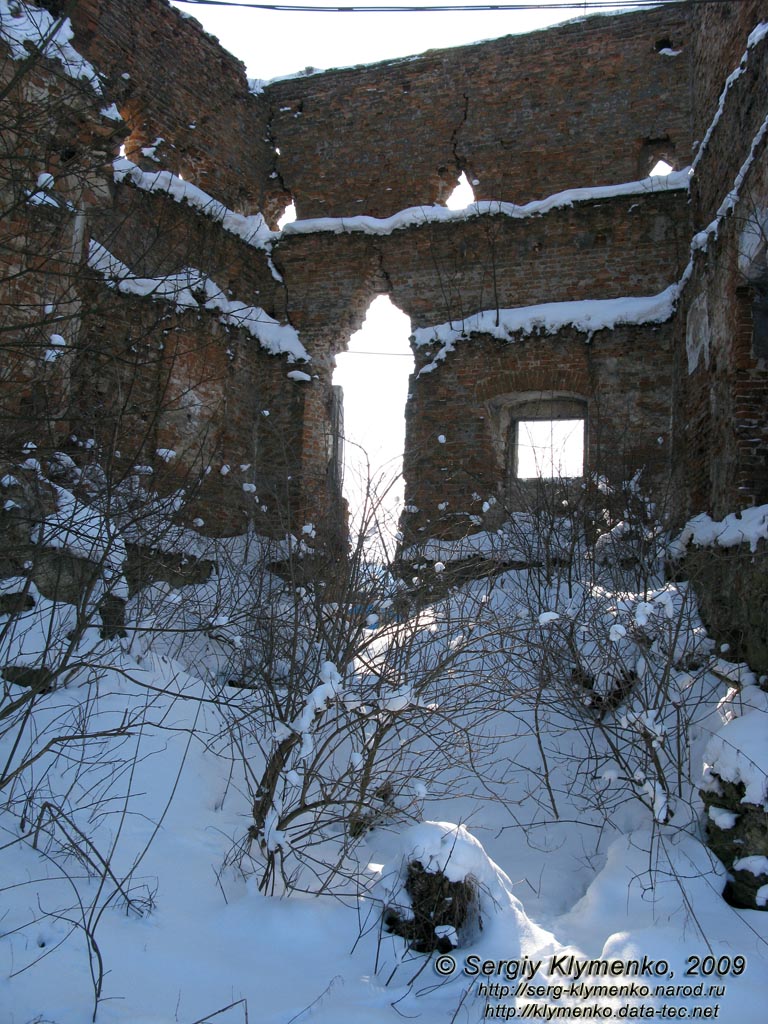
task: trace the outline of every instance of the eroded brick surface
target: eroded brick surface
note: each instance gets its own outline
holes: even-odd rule
[[[74,44],[105,76],[101,97],[67,83],[53,62],[40,61],[3,102],[18,122],[34,94],[41,128],[5,150],[4,193],[15,194],[0,255],[5,292],[14,299],[14,346],[6,346],[2,408],[13,439],[61,445],[70,433],[118,447],[124,459],[148,462],[169,490],[194,477],[202,481],[195,507],[212,531],[238,532],[248,520],[273,531],[319,518],[338,523],[344,517],[333,466],[333,365],[376,294],[388,293],[416,328],[464,322],[476,313],[545,303],[651,295],[683,280],[677,314],[667,322],[599,330],[590,337],[572,328],[500,341],[478,334],[461,341],[438,369],[411,382],[405,469],[412,535],[444,531],[437,504],[471,516],[491,494],[505,507],[510,444],[496,411],[508,396],[536,393],[583,398],[588,418],[588,469],[622,478],[640,469],[661,495],[673,494],[678,517],[703,509],[717,514],[767,499],[766,358],[755,332],[755,297],[762,284],[759,245],[743,266],[744,230],[751,222],[764,230],[768,205],[763,126],[768,109],[765,40],[751,47],[744,68],[734,77],[754,26],[768,14],[764,0],[708,5],[681,4],[618,16],[586,18],[557,28],[397,61],[279,81],[255,94],[240,63],[164,0],[84,0],[73,7]],[[523,219],[495,214],[376,233],[350,232],[343,219],[252,246],[224,229],[212,213],[114,180],[110,165],[121,143],[140,166],[179,174],[236,213],[262,212],[270,223],[293,194],[301,217],[382,217],[443,201],[464,169],[479,199],[521,203],[566,190],[638,180],[660,156],[681,167],[697,159],[691,189],[573,199],[571,204]],[[302,367],[311,379],[290,379],[296,366],[205,306],[183,310],[157,294],[125,295],[86,268],[90,243],[99,242],[137,277],[158,279],[193,268],[214,281],[222,293],[297,331],[312,361]],[[54,173],[56,192],[69,203],[57,211],[32,208],[17,199],[40,171]],[[45,364],[49,306],[67,322],[67,356]],[[109,123],[99,111],[114,100],[126,121]],[[45,268],[31,256],[46,237]],[[158,461],[157,450],[178,452],[172,461]],[[690,241],[714,223],[703,244]],[[418,352],[419,367],[435,353]]]

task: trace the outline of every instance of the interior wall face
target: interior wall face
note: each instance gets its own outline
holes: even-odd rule
[[[543,31],[453,49],[432,51],[419,57],[275,82],[265,90],[271,109],[271,134],[280,150],[278,168],[283,184],[294,195],[299,218],[364,215],[387,217],[404,208],[441,202],[452,191],[461,170],[466,171],[477,198],[522,203],[570,188],[643,178],[662,151],[675,166],[685,166],[690,160],[692,138],[689,111],[690,38],[687,4],[617,17],[592,17]]]
[[[310,235],[286,232],[276,251],[276,262],[289,283],[289,317],[309,335],[317,332],[341,349],[377,291],[386,291],[416,329],[442,323],[461,324],[480,311],[550,303],[655,295],[678,279],[690,241],[686,192],[674,191],[594,198],[583,192],[571,203],[528,218],[489,214],[464,221],[428,222],[384,233],[362,233],[367,224],[346,218],[394,216],[400,210],[443,202],[464,170],[477,199],[522,204],[566,190],[634,181],[645,176],[659,157],[681,168],[692,161],[689,9],[683,5],[619,18],[589,18],[554,29],[398,61],[275,82],[265,90],[281,182],[294,198],[299,219],[344,218],[346,228],[329,238],[321,221]],[[557,338],[498,343],[472,335],[435,372],[412,381],[406,417],[406,508],[402,523],[407,538],[477,528],[477,512],[492,494],[498,509],[516,503],[507,483],[506,456],[489,430],[487,402],[510,391],[556,390],[562,378],[576,375],[591,412],[589,467],[624,478],[641,469],[658,484],[668,457],[671,362],[668,331],[660,352],[656,325],[614,345],[606,339],[585,346],[585,334],[565,330]],[[447,419],[452,425],[452,440],[437,445]],[[479,407],[473,391],[481,379],[486,395]],[[448,516],[435,514],[438,504],[454,509]],[[417,351],[419,366],[429,360]]]
[[[702,232],[692,254],[691,275],[682,296],[678,314],[679,337],[674,406],[674,468],[683,517],[703,510],[718,518],[738,509],[768,502],[768,356],[761,340],[759,302],[765,276],[765,243],[768,233],[768,163],[766,156],[768,101],[768,39],[751,46],[743,62],[750,32],[768,13],[766,3],[704,5],[696,24],[695,49],[711,56],[700,64],[701,88],[696,93],[696,121],[705,123],[704,96],[715,94],[714,74],[729,68],[714,107],[720,110],[696,166],[691,189],[691,213],[695,232]]]
[[[128,157],[154,170],[164,168],[180,173],[238,212],[250,214],[269,205],[269,194],[276,191],[273,168],[274,150],[269,140],[267,107],[262,98],[251,93],[243,64],[203,30],[198,22],[162,0],[81,0],[69,6],[74,36],[73,44],[106,78],[105,94],[116,103],[129,129],[125,142]],[[146,148],[154,149],[149,157],[141,151]]]
[[[643,487],[660,495],[665,484],[669,459],[673,334],[670,323],[599,331],[591,337],[572,328],[550,335],[513,336],[508,342],[481,336],[457,344],[457,349],[436,372],[412,379],[407,414],[411,442],[406,453],[406,541],[412,543],[430,536],[455,537],[481,525],[491,528],[511,511],[532,510],[532,489],[511,487],[509,418],[503,415],[504,406],[520,397],[536,397],[555,406],[565,398],[582,402],[587,426],[586,479],[598,474],[619,484],[639,474]]]
[[[131,296],[97,281],[87,284],[95,303],[83,320],[62,391],[73,396],[60,423],[94,421],[112,397],[94,394],[93,367],[108,360],[116,366],[142,330],[147,353],[122,426],[150,461],[153,447],[188,452],[176,465],[157,466],[173,487],[196,461],[211,465],[199,496],[211,529],[237,533],[248,520],[274,531],[309,521],[341,522],[344,506],[333,482],[333,363],[377,294],[388,293],[417,330],[447,323],[466,333],[434,370],[411,381],[405,460],[409,536],[478,528],[487,498],[509,505],[507,457],[498,409],[521,395],[536,393],[582,399],[587,409],[587,466],[622,480],[639,468],[661,493],[673,467],[680,511],[727,508],[763,499],[765,359],[753,345],[755,284],[739,268],[740,224],[768,205],[761,128],[768,109],[765,40],[754,47],[719,108],[720,95],[767,3],[680,4],[621,15],[589,17],[552,29],[406,59],[275,82],[257,94],[250,89],[242,64],[164,0],[83,0],[73,6],[74,46],[104,74],[103,95],[90,97],[92,130],[80,133],[79,151],[100,161],[99,187],[78,192],[80,271],[92,241],[103,245],[137,277],[174,274],[192,266],[215,282],[222,294],[297,332],[311,360],[299,367],[202,302],[193,314],[156,295]],[[675,319],[602,329],[517,332],[501,341],[471,327],[472,316],[546,304],[656,296],[688,275]],[[115,179],[110,163],[122,140],[127,155],[146,170],[171,170],[236,214],[263,213],[271,224],[292,196],[303,222],[256,245],[232,234],[213,211]],[[660,156],[679,168],[696,161],[691,187],[662,190],[649,184],[618,195],[600,188],[640,180]],[[486,207],[476,216],[435,219],[430,208],[449,194],[463,169]],[[706,245],[691,249],[691,237],[713,222],[751,152],[748,181]],[[105,128],[99,110],[114,100],[124,119]],[[518,205],[574,189],[554,203],[521,210]],[[434,359],[438,345],[416,349],[418,370]],[[244,484],[275,498],[256,502]],[[71,187],[62,173],[56,187],[65,195]],[[416,207],[410,218],[381,219]]]

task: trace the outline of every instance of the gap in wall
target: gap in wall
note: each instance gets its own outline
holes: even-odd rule
[[[388,537],[394,538],[403,501],[402,469],[405,434],[405,409],[410,374],[414,371],[414,361],[409,342],[411,327],[409,318],[393,304],[387,295],[379,295],[371,303],[361,329],[351,336],[347,352],[337,355],[333,383],[343,388],[344,428],[344,495],[348,502],[353,533],[360,528],[360,517],[364,511],[369,472],[374,499],[380,498]]]
[[[292,200],[285,208],[277,221],[278,230],[282,230],[285,226],[287,224],[295,222],[297,218],[295,203]]]
[[[466,174],[462,171],[460,175],[458,183],[452,193],[447,199],[445,204],[447,209],[454,210],[459,210],[464,209],[475,202],[475,197],[474,192],[467,178]]]
[[[519,420],[517,426],[516,451],[516,476],[520,479],[571,479],[581,477],[584,471],[584,419],[567,420]]]

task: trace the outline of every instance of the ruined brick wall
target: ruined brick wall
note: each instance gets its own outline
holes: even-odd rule
[[[638,180],[660,156],[681,167],[692,159],[690,8],[682,5],[616,18],[589,18],[550,30],[379,64],[275,82],[265,89],[281,182],[294,198],[299,218],[332,217],[340,220],[287,228],[276,248],[275,261],[289,284],[289,316],[314,354],[319,387],[329,389],[333,352],[343,350],[374,296],[385,291],[416,328],[464,320],[482,311],[547,303],[653,295],[679,279],[690,239],[684,192],[594,200],[575,195],[573,205],[522,219],[490,211],[472,219],[418,223],[396,230],[357,231],[345,219],[357,215],[385,218],[405,209],[443,202],[463,169],[473,183],[476,199],[523,203],[568,189]],[[453,419],[476,419],[475,399],[461,382],[477,377],[477,352],[488,353],[486,341],[474,337],[456,350],[436,373],[413,382],[408,406],[405,472],[410,508],[436,505],[446,478],[444,455],[424,440],[439,434],[449,404]],[[656,331],[638,332],[598,385],[624,395],[621,418],[596,419],[596,377],[581,390],[590,400],[592,438],[605,434],[605,443],[589,448],[591,468],[610,450],[625,446],[627,395],[641,378],[646,390],[652,386],[641,367],[657,363],[654,403],[670,408],[671,366],[667,336],[663,355],[655,353]],[[454,445],[454,482],[453,507],[473,505],[469,476],[484,477],[489,494],[504,491],[505,461],[497,439],[475,432],[467,443]],[[485,401],[508,390],[513,375],[520,391],[558,389],[544,383],[537,345],[494,345],[499,382],[487,377]],[[634,422],[634,443],[620,472],[659,464],[659,435],[668,436],[668,416]],[[582,365],[583,339],[560,346],[563,366]],[[425,528],[422,513],[406,513],[403,527],[410,538]]]
[[[303,416],[301,387],[286,380],[284,362],[262,351],[248,332],[222,325],[216,316],[206,313],[178,311],[166,302],[149,303],[139,296],[117,295],[95,275],[85,292],[86,311],[82,329],[89,346],[81,346],[72,377],[73,400],[70,427],[74,439],[73,454],[86,442],[109,457],[114,479],[124,479],[137,465],[146,482],[162,493],[185,491],[184,521],[201,520],[204,532],[213,535],[242,533],[250,523],[268,534],[288,525],[288,508],[299,508],[301,496],[289,481],[300,482],[300,433]]]
[[[692,43],[696,56],[695,86],[693,92],[697,144],[697,164],[691,187],[693,223],[695,232],[710,223],[735,180],[768,108],[768,89],[759,48],[746,61],[738,74],[742,59],[747,52],[750,33],[768,16],[768,4],[763,0],[748,0],[739,3],[703,4],[694,22]],[[721,117],[715,117],[722,97],[724,101]]]
[[[75,47],[105,76],[105,92],[117,105],[127,125],[126,151],[130,158],[142,161],[141,149],[162,140],[155,153],[158,165],[183,175],[238,212],[252,213],[270,206],[269,192],[274,190],[274,149],[269,140],[268,109],[261,96],[251,94],[242,63],[219,45],[195,20],[162,0],[77,0],[71,11]]]
[[[685,189],[588,199],[524,219],[501,213],[411,226],[380,236],[351,231],[286,231],[275,252],[276,263],[289,283],[289,314],[313,353],[312,371],[320,376],[314,387],[330,386],[334,352],[344,347],[376,293],[385,291],[417,329],[449,322],[459,328],[479,311],[597,299],[617,299],[628,293],[655,296],[677,279],[688,241]],[[505,486],[508,437],[491,432],[488,406],[496,397],[533,392],[566,392],[583,397],[588,405],[590,447],[587,465],[620,481],[645,468],[647,479],[658,484],[667,463],[672,381],[670,330],[652,326],[621,331],[563,331],[558,336],[494,341],[476,334],[461,342],[433,372],[412,379],[407,412],[405,473],[409,511],[403,519],[407,537],[414,540],[424,528],[455,533],[471,525],[469,519],[492,493],[503,507],[510,501]],[[467,515],[436,517],[424,511],[447,501]],[[439,345],[417,350],[418,369],[433,360]],[[440,446],[435,439],[445,432],[450,422],[450,443]]]
[[[409,444],[405,464],[408,541],[429,537],[462,535],[474,523],[493,527],[512,510],[532,510],[534,503],[529,493],[509,492],[509,424],[503,419],[504,402],[519,395],[554,395],[583,401],[587,425],[585,462],[619,485],[642,470],[641,484],[661,497],[668,467],[673,338],[671,323],[659,325],[625,326],[588,335],[568,327],[552,335],[516,335],[505,341],[480,336],[458,344],[458,349],[437,371],[413,380],[408,403]]]
[[[699,233],[691,254],[691,275],[684,290],[678,318],[680,336],[676,381],[674,462],[683,515],[704,510],[719,518],[732,511],[768,500],[768,353],[755,331],[755,303],[764,257],[768,180],[766,165],[766,119],[768,115],[768,46],[765,39],[748,48],[749,35],[768,13],[766,3],[705,5],[696,24],[696,51],[709,57],[700,63],[701,91],[697,91],[697,122],[704,138],[691,186],[691,209],[694,230]]]
[[[691,157],[689,8],[685,4],[616,17],[592,17],[547,30],[427,54],[420,57],[275,82],[264,91],[271,108],[271,133],[280,152],[277,168],[286,189],[294,195],[299,218],[368,214],[384,218],[406,207],[443,201],[453,188],[462,169],[474,184],[475,197],[521,203],[573,187],[633,180],[645,176],[657,157],[664,154],[675,166],[686,166]]]
[[[519,204],[566,190],[636,181],[658,156],[685,167],[713,121],[722,87],[765,3],[679,5],[615,16],[586,18],[557,28],[403,60],[275,82],[257,95],[250,90],[242,65],[164,0],[85,0],[73,6],[74,45],[103,72],[104,94],[91,97],[89,120],[114,99],[126,122],[78,139],[73,152],[97,157],[99,189],[81,190],[78,259],[83,265],[90,243],[99,243],[135,277],[157,280],[195,271],[198,304],[193,312],[156,293],[130,294],[88,276],[86,318],[76,309],[80,354],[67,370],[76,433],[116,437],[115,408],[127,450],[150,462],[171,488],[210,464],[201,499],[214,529],[236,532],[251,509],[251,493],[281,494],[281,515],[299,526],[317,512],[339,519],[340,507],[332,482],[334,356],[345,348],[375,295],[386,292],[419,330],[448,322],[462,326],[479,313],[574,301],[652,296],[680,280],[691,254],[690,237],[711,222],[736,178],[766,115],[764,42],[753,47],[747,69],[733,82],[718,123],[700,148],[689,203],[686,189],[573,194],[566,204],[522,210],[490,205],[471,216],[431,217],[429,206],[446,198],[462,169],[474,183],[476,199]],[[474,493],[504,498],[507,454],[492,413],[510,394],[566,393],[582,397],[588,408],[588,468],[621,476],[641,468],[660,486],[669,467],[670,415],[681,508],[731,508],[739,499],[760,500],[765,361],[753,354],[749,284],[738,267],[739,220],[748,219],[746,190],[737,209],[697,252],[676,325],[647,322],[588,333],[565,327],[554,335],[495,339],[472,328],[435,371],[413,380],[407,415],[406,478],[411,505],[431,510],[450,476],[450,507],[472,512]],[[270,223],[291,194],[304,221],[267,240],[250,244],[224,228],[217,213],[138,188],[108,166],[121,141],[139,166],[178,173],[235,213],[263,212]],[[298,333],[311,359],[297,378],[286,356],[273,354],[211,306],[202,278],[215,283],[221,294]],[[707,322],[707,355],[689,370],[685,336],[690,311]],[[349,220],[356,215],[382,218],[416,206],[424,215],[387,224]],[[437,450],[432,439],[444,430],[446,411],[466,425]],[[413,536],[437,527],[429,510],[405,522]],[[748,194],[764,204],[765,182],[756,162]],[[178,452],[166,466],[157,462],[157,449]],[[420,367],[434,356],[435,349],[418,352]],[[40,169],[58,166],[53,148]]]
[[[227,200],[239,180],[258,196],[261,178],[249,147],[261,130],[240,64],[164,3],[125,5],[78,5],[81,50],[108,63],[100,89],[53,59],[36,59],[25,65],[0,53],[4,80],[19,79],[3,97],[4,149],[0,165],[3,210],[0,261],[3,294],[0,405],[4,429],[2,457],[18,460],[33,443],[42,461],[54,450],[63,450],[78,461],[109,465],[113,484],[138,469],[162,493],[187,490],[186,521],[200,520],[208,533],[238,533],[250,522],[265,532],[285,533],[296,516],[307,522],[307,494],[319,495],[303,468],[305,381],[292,379],[293,358],[270,352],[270,331],[287,329],[284,285],[270,260],[269,242],[248,242],[241,223],[221,222],[235,212],[196,192],[197,206],[167,191],[171,171],[181,171],[172,146],[158,147],[153,160],[137,161],[165,173],[160,190],[150,191],[115,173],[112,162],[129,127],[106,110],[123,89],[120,68],[129,67],[133,93],[147,99],[147,123],[178,140],[189,122],[189,81],[174,78],[173,47],[162,50],[168,26],[181,26],[174,38],[190,68],[197,75],[207,56],[232,72],[212,79],[203,139],[215,193]],[[236,85],[252,119],[234,134],[227,106]],[[320,496],[322,514],[337,510],[339,496],[326,488]],[[239,322],[255,318],[265,324],[264,344],[257,332]],[[92,267],[95,245],[111,274]],[[46,186],[30,201],[40,174],[45,174]],[[52,352],[51,334],[64,341]]]
[[[287,229],[275,251],[275,262],[290,283],[288,290],[291,321],[310,339],[314,330],[338,324],[337,336],[342,346],[377,293],[386,290],[395,304],[410,317],[414,328],[459,320],[482,310],[572,300],[654,294],[673,282],[688,243],[685,190],[654,191],[650,189],[629,195],[590,199],[560,207],[541,215],[518,217],[496,212],[445,222],[426,222],[381,235],[345,230],[301,233]]]
[[[81,298],[77,286],[86,247],[85,210],[109,201],[108,164],[115,141],[116,123],[102,115],[89,84],[63,74],[59,63],[30,51],[20,74],[20,59],[10,60],[6,44],[0,43],[0,304],[0,429],[2,454],[20,451],[23,445],[44,440],[51,445],[66,437],[69,400],[69,376],[80,331]]]
[[[692,55],[694,136],[696,146],[702,142],[709,127],[727,79],[738,66],[747,46],[748,36],[757,25],[768,17],[768,7],[764,0],[736,0],[736,2],[698,4],[690,26],[690,46]]]

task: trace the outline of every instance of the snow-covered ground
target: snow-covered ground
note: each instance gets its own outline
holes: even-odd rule
[[[3,779],[0,854],[0,1005],[9,1024],[98,1022],[141,1024],[260,1021],[265,1024],[423,1021],[427,1024],[532,1016],[586,1019],[699,1016],[746,1024],[762,1023],[767,992],[768,914],[729,907],[721,896],[726,872],[704,846],[700,786],[706,758],[722,776],[744,781],[751,802],[766,803],[766,697],[747,668],[724,660],[702,628],[687,587],[655,579],[633,591],[627,571],[580,555],[567,571],[516,570],[464,586],[431,606],[406,612],[401,591],[378,596],[374,611],[387,626],[363,629],[306,584],[297,590],[258,566],[262,543],[220,545],[210,580],[176,590],[161,581],[132,595],[127,607],[127,635],[104,641],[93,624],[74,641],[75,606],[50,601],[24,579],[4,580],[1,593],[27,595],[13,613],[1,616],[3,666],[63,668],[49,689],[6,683],[0,721]],[[446,952],[416,953],[383,926],[383,907],[409,906],[405,867],[413,859],[455,881],[470,876],[478,884],[478,901],[460,927],[438,926]],[[37,534],[42,548],[99,557],[106,587],[125,588],[112,563],[124,550],[121,536],[59,486],[56,510]],[[265,761],[287,742],[261,830],[254,829],[253,807],[265,791]],[[367,770],[385,781],[357,816],[339,809]],[[306,811],[308,793],[321,791],[336,813]],[[80,611],[88,617],[104,592],[97,588]],[[178,530],[167,543],[182,546],[195,536]],[[351,638],[348,660],[341,659],[341,635]],[[80,530],[74,552],[67,513]],[[191,541],[196,557],[207,553],[200,537]]]

